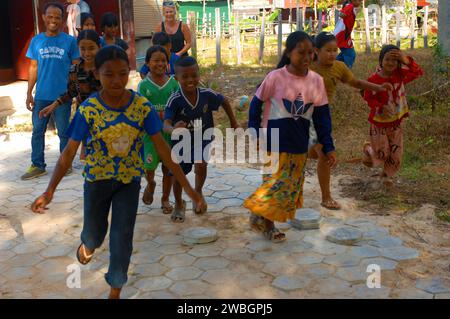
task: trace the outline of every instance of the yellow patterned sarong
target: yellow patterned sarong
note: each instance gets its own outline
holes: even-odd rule
[[[285,222],[293,218],[297,208],[301,208],[303,204],[303,196],[304,170],[307,158],[307,154],[279,153],[279,158],[278,167],[274,173],[263,175],[263,181],[261,186],[251,195],[245,200],[243,206],[248,209],[254,214],[261,216],[272,221]]]

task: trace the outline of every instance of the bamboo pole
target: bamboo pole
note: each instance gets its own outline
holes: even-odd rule
[[[215,14],[216,38],[216,63],[217,67],[220,67],[221,63],[221,29],[220,12],[220,8],[216,8],[215,10]]]
[[[197,58],[197,30],[195,12],[189,12],[189,23],[191,35],[191,54],[196,60]]]
[[[411,21],[410,31],[411,33],[411,41],[410,45],[411,49],[414,49],[415,43],[415,27],[417,19],[416,8],[417,8],[414,0],[414,4],[412,8]]]
[[[262,14],[262,20],[260,38],[259,54],[259,58],[258,60],[260,65],[264,64],[263,63],[264,50],[265,34],[265,7]]]
[[[366,8],[364,8],[364,17],[365,23],[366,41],[366,52],[369,53],[371,52],[370,33],[369,26],[368,9]]]
[[[281,58],[282,50],[282,38],[283,34],[282,25],[282,16],[281,11],[278,16],[278,35],[277,46],[278,60],[282,59]]]

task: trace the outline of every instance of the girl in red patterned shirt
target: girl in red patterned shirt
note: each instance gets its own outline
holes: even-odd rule
[[[364,98],[367,102],[370,109],[369,119],[370,125],[370,143],[365,143],[364,148],[364,156],[363,163],[367,166],[371,167],[385,165],[381,175],[385,186],[393,186],[392,178],[399,169],[400,169],[403,151],[403,127],[402,122],[404,118],[408,116],[409,109],[406,100],[405,85],[421,76],[424,73],[411,56],[406,56],[396,45],[385,45],[380,52],[379,61],[380,67],[379,71],[370,76],[367,81],[378,84],[390,83],[392,86],[392,90],[381,92],[365,91]]]

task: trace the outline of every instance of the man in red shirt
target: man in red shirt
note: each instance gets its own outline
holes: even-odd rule
[[[339,54],[336,59],[343,62],[351,69],[356,57],[356,53],[353,46],[353,42],[351,36],[352,31],[355,23],[356,17],[356,8],[361,5],[362,0],[350,0],[348,4],[344,6],[340,13],[340,18],[336,26],[334,32],[335,37],[336,35],[337,42],[341,52]]]

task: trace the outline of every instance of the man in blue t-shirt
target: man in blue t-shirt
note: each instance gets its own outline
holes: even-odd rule
[[[63,22],[64,8],[60,3],[49,3],[45,5],[42,17],[47,31],[33,37],[27,52],[26,56],[31,59],[29,70],[28,89],[27,93],[26,106],[32,113],[33,130],[31,143],[32,151],[31,157],[32,165],[20,179],[24,180],[35,178],[46,174],[44,157],[45,137],[49,117],[39,118],[39,112],[59,98],[67,89],[69,71],[72,64],[78,62],[79,52],[75,38],[60,31]],[[54,116],[60,140],[60,151],[62,152],[68,141],[66,130],[69,124],[71,107],[70,103],[61,104],[55,111]],[[36,89],[34,98],[32,93],[36,84]]]

